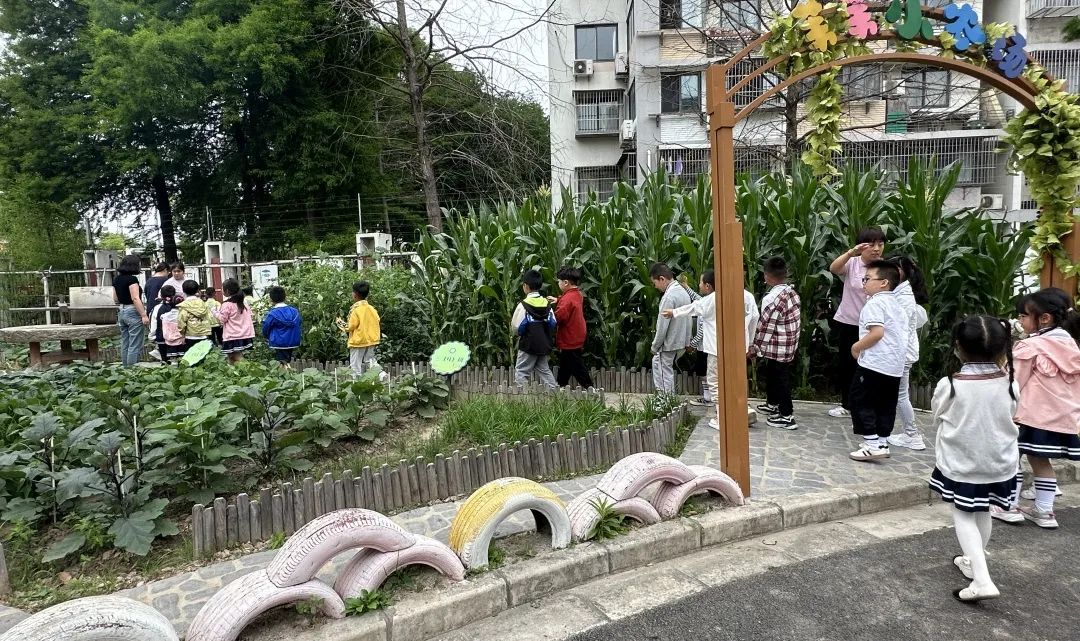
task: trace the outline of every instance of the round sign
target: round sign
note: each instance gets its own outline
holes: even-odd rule
[[[212,341],[208,340],[203,340],[191,347],[184,355],[181,360],[185,364],[191,366],[197,365],[209,354],[213,347]]]
[[[443,344],[434,351],[430,360],[432,370],[436,373],[442,375],[451,375],[461,370],[467,365],[471,355],[469,347],[465,343],[455,341]]]

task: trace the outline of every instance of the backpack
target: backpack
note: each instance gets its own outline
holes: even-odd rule
[[[178,329],[178,313],[175,309],[161,315],[160,319],[162,331],[162,335],[166,345],[171,346],[179,346],[185,344],[185,338]]]
[[[550,306],[546,304],[540,307],[529,304],[522,303],[526,313],[526,321],[525,328],[519,339],[519,350],[527,354],[544,356],[550,354],[554,346],[554,333],[548,322],[550,311]]]

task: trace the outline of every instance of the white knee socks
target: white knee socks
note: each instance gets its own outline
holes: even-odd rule
[[[1036,493],[1035,505],[1038,510],[1045,513],[1053,513],[1053,508],[1055,495],[1057,488],[1056,477],[1035,477],[1034,481],[1035,495]]]
[[[1018,508],[1023,484],[1023,473],[1021,469],[1018,469],[1015,482],[1015,488],[1010,498],[1011,502],[1010,509],[1015,510]]]
[[[984,588],[994,585],[990,578],[986,562],[984,548],[989,539],[991,528],[989,512],[969,513],[954,507],[953,512],[955,529],[957,538],[965,557],[970,561],[973,577],[971,586],[975,588]]]

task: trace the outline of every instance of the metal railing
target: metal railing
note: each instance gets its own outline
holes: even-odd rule
[[[1027,18],[1042,18],[1065,17],[1080,16],[1080,0],[1028,0],[1027,5]]]
[[[1066,81],[1066,90],[1072,92],[1080,91],[1080,49],[1056,49],[1052,50],[1034,50],[1029,53],[1040,64],[1056,79]]]
[[[592,167],[575,167],[575,197],[579,203],[586,201],[590,193],[595,193],[599,202],[606,202],[613,194],[615,182],[621,179],[618,166],[594,166]]]
[[[580,135],[601,135],[618,134],[623,116],[623,90],[603,90],[601,91],[574,91],[576,114],[576,132]]]

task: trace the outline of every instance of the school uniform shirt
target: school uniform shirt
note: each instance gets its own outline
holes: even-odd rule
[[[863,288],[862,279],[866,275],[867,267],[860,256],[856,256],[849,259],[841,273],[843,280],[843,288],[841,301],[834,316],[834,320],[840,323],[856,326],[860,324],[860,313],[867,301],[867,297]]]
[[[874,326],[884,327],[884,337],[873,346],[862,351],[858,359],[858,365],[887,376],[898,378],[902,376],[906,363],[908,340],[908,320],[904,309],[893,291],[884,291],[876,294],[868,299],[859,316],[859,339],[864,338]]]
[[[1011,396],[1008,375],[995,364],[967,364],[953,378],[951,386],[949,378],[942,378],[936,386],[932,403],[934,425],[937,429],[935,446],[936,466],[944,476],[955,482],[977,484],[997,483],[1014,478],[1019,464],[1018,429],[1012,418],[1017,406],[1016,398],[1020,398],[1019,385],[1014,381]]]
[[[760,315],[756,300],[751,292],[744,290],[744,351],[748,351],[756,334]]]
[[[898,286],[894,291],[898,301],[904,309],[908,319],[908,341],[906,357],[906,364],[913,364],[918,361],[920,352],[920,343],[918,331],[928,320],[926,310],[917,304],[910,283],[906,281]]]
[[[699,320],[702,336],[701,344],[699,349],[706,354],[716,356],[717,350],[715,292],[699,298],[689,305],[684,305],[673,310],[673,318],[680,318],[691,316],[696,316]]]

